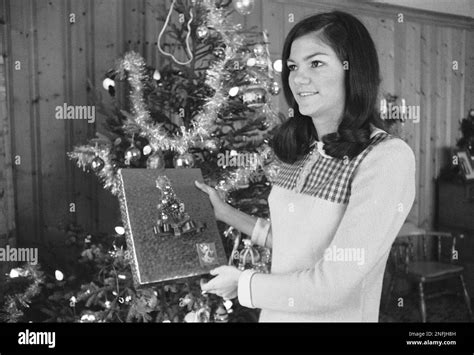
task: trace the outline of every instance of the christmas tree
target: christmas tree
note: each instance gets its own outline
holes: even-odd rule
[[[267,197],[278,168],[269,144],[273,129],[283,120],[272,108],[272,97],[280,92],[270,58],[266,34],[234,24],[229,20],[234,10],[229,1],[173,1],[156,45],[166,61],[161,68],[148,66],[138,52],[127,52],[105,75],[103,86],[113,98],[122,90],[128,91],[129,105],[121,108],[116,100],[113,107],[106,107],[101,100],[101,93],[96,89],[95,104],[107,118],[104,130],[86,144],[76,147],[69,155],[80,168],[94,172],[111,193],[119,196],[118,169],[145,168],[151,169],[200,167],[207,184],[216,187],[230,204],[246,213],[264,217],[268,216]],[[41,307],[29,307],[29,315],[37,308],[49,321],[145,321],[226,322],[234,304],[212,295],[201,295],[199,279],[173,282],[137,290],[133,286],[123,227],[117,226],[114,235],[92,236],[76,226],[69,226],[67,231],[69,247],[74,246],[78,256],[65,280],[62,271],[54,267],[43,265],[46,276],[29,267],[18,269],[11,281],[34,280],[34,287],[25,299],[25,290],[18,286],[4,305],[4,318],[12,322],[24,315],[20,309],[33,305],[35,295]],[[269,251],[241,241],[240,231],[219,224],[230,261],[241,268],[253,267],[269,271]],[[234,8],[243,15],[250,14],[253,1],[234,1]],[[243,319],[234,311],[233,320]]]

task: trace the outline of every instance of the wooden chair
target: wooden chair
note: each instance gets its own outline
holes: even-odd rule
[[[444,294],[453,293],[448,290],[430,294],[425,294],[425,284],[450,279],[457,279],[460,283],[462,294],[468,310],[469,319],[473,320],[472,316],[471,301],[462,275],[464,270],[463,266],[454,264],[454,258],[456,250],[456,237],[449,233],[432,231],[428,232],[417,228],[410,230],[402,229],[392,247],[389,259],[388,269],[392,274],[389,285],[387,299],[389,305],[395,284],[401,277],[411,283],[416,283],[418,287],[420,302],[420,310],[422,322],[426,322],[427,320],[425,300],[431,298]],[[414,241],[420,241],[421,238],[421,246],[422,256],[414,255]],[[435,254],[429,252],[427,246],[427,239],[435,240],[436,247]],[[448,252],[442,248],[446,240],[450,246]],[[432,260],[434,255],[436,260]]]

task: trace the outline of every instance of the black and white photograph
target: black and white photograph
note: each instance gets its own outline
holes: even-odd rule
[[[291,333],[290,323],[304,323],[301,333],[313,329],[315,338],[293,338],[298,347],[311,340],[348,351],[353,340],[360,350],[396,351],[474,352],[474,343],[465,336],[473,333],[474,265],[474,0],[0,0],[0,327],[5,338],[0,340],[0,352],[47,350],[73,351],[85,346],[77,335],[61,335],[60,323],[77,324],[87,343],[103,328],[126,342],[145,343],[143,329],[149,338],[177,348],[180,344],[159,332],[202,332],[202,343],[211,328],[245,350],[245,333],[272,332],[264,323],[277,323]],[[321,334],[340,328],[339,345]],[[104,352],[113,348],[90,344],[91,350]],[[194,334],[195,348],[205,347]],[[229,323],[191,326],[185,323]],[[363,334],[358,341],[346,333]],[[76,323],[114,323],[100,326]],[[179,329],[162,323],[180,323]]]

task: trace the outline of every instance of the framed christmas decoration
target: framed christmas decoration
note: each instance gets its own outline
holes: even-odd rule
[[[209,273],[212,268],[228,263],[217,227],[212,206],[207,195],[195,187],[194,181],[203,182],[201,169],[123,169],[119,171],[120,185],[120,206],[122,218],[126,233],[127,245],[132,261],[132,271],[136,287],[165,281],[190,277]]]
[[[456,152],[456,154],[458,158],[458,163],[460,167],[460,171],[462,172],[463,178],[467,181],[474,181],[474,168],[470,154],[468,150],[461,150]]]

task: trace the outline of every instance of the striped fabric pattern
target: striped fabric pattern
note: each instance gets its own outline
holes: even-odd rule
[[[374,146],[387,139],[394,138],[389,134],[381,130],[372,137],[367,148],[351,160],[347,159],[339,159],[320,154],[316,148],[316,141],[312,146],[313,148],[306,156],[292,164],[281,163],[274,185],[300,193],[320,198],[337,203],[348,203],[351,192],[351,183],[353,179],[355,171],[361,162],[374,147]]]

